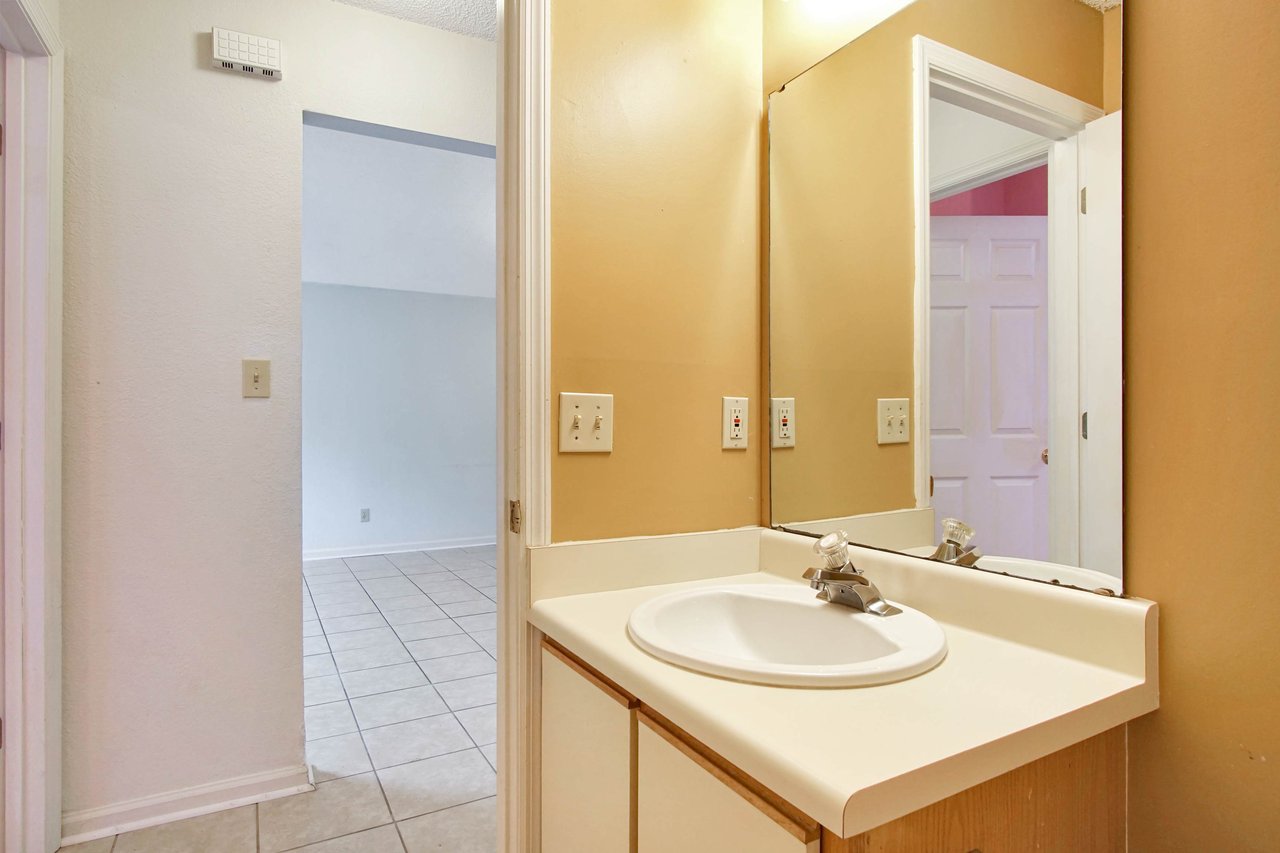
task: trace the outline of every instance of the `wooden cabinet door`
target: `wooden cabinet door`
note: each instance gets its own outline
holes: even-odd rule
[[[725,770],[711,763],[677,736],[649,717],[641,715],[638,730],[637,776],[637,813],[638,853],[810,853],[819,853],[820,842],[815,826],[803,827],[775,810]]]
[[[630,853],[632,846],[632,803],[636,702],[554,646],[544,643],[542,653],[541,743],[541,853]]]

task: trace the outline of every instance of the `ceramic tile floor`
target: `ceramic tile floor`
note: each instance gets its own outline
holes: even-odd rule
[[[496,845],[496,555],[494,546],[305,562],[304,567],[304,686],[308,760],[315,770],[315,791],[62,848],[64,853],[370,853],[492,853]]]

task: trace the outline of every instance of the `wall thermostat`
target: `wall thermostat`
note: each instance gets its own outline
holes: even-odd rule
[[[278,40],[215,27],[212,31],[212,63],[215,68],[249,75],[270,80],[281,80],[283,75],[282,67],[281,44]]]

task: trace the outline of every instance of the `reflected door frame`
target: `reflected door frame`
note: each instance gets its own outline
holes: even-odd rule
[[[1079,279],[1079,136],[1089,122],[1103,116],[1101,109],[925,37],[917,35],[913,41],[913,142],[915,206],[915,391],[913,432],[916,506],[931,507],[929,417],[930,225],[929,100],[935,98],[1040,135],[1047,139],[1049,175],[1049,309],[1050,387],[1049,434],[1052,451],[1049,458],[1050,560],[1079,566],[1080,548],[1080,450],[1079,446],[1080,374]]]

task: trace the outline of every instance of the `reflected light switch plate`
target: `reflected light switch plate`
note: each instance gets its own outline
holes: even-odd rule
[[[612,451],[613,435],[613,394],[602,394],[560,393],[559,451],[563,453],[607,453]]]
[[[882,398],[877,401],[877,443],[881,445],[887,444],[906,443],[910,442],[910,425],[909,406],[910,402],[908,398]]]

